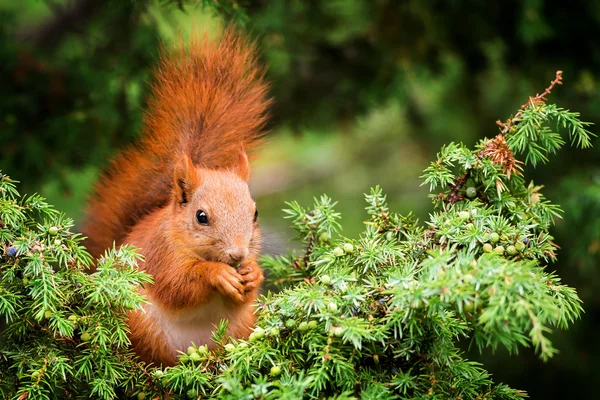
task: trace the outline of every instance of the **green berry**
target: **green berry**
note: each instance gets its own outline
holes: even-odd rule
[[[347,253],[352,253],[354,250],[354,246],[350,243],[345,243],[343,247],[343,250]]]
[[[273,366],[272,368],[271,366],[270,372],[271,376],[273,376],[275,377],[280,375],[281,373],[281,368],[278,366]]]
[[[298,328],[300,331],[304,331],[308,330],[308,323],[304,321],[299,324]]]
[[[469,274],[465,274],[463,277],[463,280],[468,283],[469,281],[470,283],[473,278],[473,275]]]
[[[75,314],[71,314],[68,318],[69,321],[73,321],[74,322],[78,320],[78,318]]]
[[[33,379],[37,379],[40,375],[40,372],[39,371],[36,371],[32,372],[31,376]]]
[[[197,352],[202,355],[203,354],[208,354],[208,347],[205,345],[201,345],[203,346],[199,346]]]
[[[53,227],[50,227],[48,231],[50,235],[55,236],[58,234],[59,230],[56,226],[51,226]]]
[[[264,329],[260,327],[256,327],[253,332],[258,340],[264,337],[265,335],[265,331]]]
[[[231,343],[227,343],[224,347],[226,351],[233,351],[235,349],[235,345]]]
[[[54,241],[54,245],[56,246],[60,246],[62,242],[61,241],[60,239],[55,239]]]
[[[503,246],[500,245],[496,247],[495,246],[494,250],[496,253],[501,255],[503,254],[505,250]]]
[[[470,217],[470,213],[466,211],[463,211],[459,212],[459,218],[462,220],[468,220]]]
[[[330,302],[328,305],[328,309],[332,312],[336,312],[338,310],[338,306],[337,305],[335,302]]]
[[[395,239],[396,237],[396,235],[394,231],[388,231],[386,234],[386,236],[387,240],[391,241]]]
[[[194,389],[189,389],[187,392],[187,397],[191,399],[196,398],[197,398],[198,394],[196,390]]]
[[[146,394],[143,392],[139,392],[137,395],[137,399],[140,400],[144,400],[146,398]]]
[[[154,376],[158,378],[162,378],[164,376],[164,372],[160,369],[158,369],[154,371]]]
[[[246,342],[240,342],[239,345],[240,348],[243,348],[248,347],[248,343]]]
[[[509,255],[515,255],[517,252],[516,247],[512,245],[509,245],[506,250]]]
[[[471,211],[471,215],[474,216],[478,215],[478,210],[475,208],[474,207]]]
[[[44,317],[47,319],[51,318],[53,314],[53,312],[49,310],[47,310],[46,312],[45,310]]]
[[[469,300],[468,299],[465,303],[464,307],[465,311],[472,312],[474,308],[474,304],[473,301]]]
[[[275,328],[277,327],[270,329],[270,335],[274,337],[278,337],[280,335],[280,331],[279,328]]]
[[[326,242],[328,240],[328,236],[327,232],[323,232],[322,234],[321,232],[320,238],[319,236],[321,242]]]
[[[344,332],[344,328],[338,326],[333,328],[333,334],[336,336],[341,336]]]
[[[288,319],[286,322],[286,327],[292,329],[290,328],[294,328],[296,325],[296,321],[293,319]]]
[[[470,230],[474,228],[474,224],[473,223],[469,223],[465,225],[465,228],[468,230]]]
[[[469,264],[471,267],[475,268],[477,266],[477,262],[476,260],[472,260]]]
[[[331,278],[327,275],[322,275],[320,279],[321,283],[325,285],[329,285],[331,281]]]
[[[500,239],[500,237],[498,233],[494,232],[490,235],[490,239],[491,243],[497,243]]]
[[[308,322],[308,327],[309,329],[313,329],[317,328],[318,324],[317,321],[313,320],[312,320]]]
[[[81,340],[86,342],[90,340],[91,338],[90,334],[87,332],[85,332],[80,336]]]
[[[334,256],[339,257],[344,255],[345,253],[343,249],[339,247],[336,247],[333,251]]]
[[[22,282],[24,285],[28,285],[30,281],[29,280],[28,278],[24,278],[23,277]]]
[[[264,329],[260,327],[256,327],[252,333],[250,334],[249,339],[251,341],[258,340],[264,337],[265,335],[265,331]]]
[[[487,253],[492,252],[493,250],[493,248],[491,244],[489,243],[485,243],[483,247],[483,250]]]
[[[199,353],[195,352],[192,352],[189,357],[191,361],[197,362],[201,360],[201,357]]]
[[[191,356],[193,354],[196,352],[196,348],[193,346],[189,346],[187,349],[187,354]]]
[[[188,355],[186,354],[184,354],[179,356],[179,361],[182,363],[187,363],[189,360],[190,359]]]
[[[467,197],[472,199],[472,198],[476,197],[477,193],[477,190],[473,187],[469,187],[466,189],[466,193]]]
[[[526,246],[525,245],[523,242],[517,242],[515,245],[516,250],[520,252],[524,250]]]

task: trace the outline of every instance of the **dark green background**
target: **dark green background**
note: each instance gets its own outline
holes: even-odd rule
[[[346,236],[357,236],[364,218],[362,193],[379,183],[388,194],[392,210],[404,213],[412,211],[426,219],[430,207],[419,177],[440,146],[454,140],[469,144],[498,132],[494,120],[507,118],[530,96],[542,91],[559,68],[564,71],[565,85],[556,89],[549,100],[581,113],[583,120],[600,123],[599,67],[600,55],[600,1],[571,1],[567,6],[541,0],[491,2],[458,0],[450,1],[337,0],[323,1],[201,1],[177,2],[75,0],[71,1],[0,0],[0,169],[21,181],[23,192],[40,192],[60,209],[77,219],[94,179],[113,154],[136,137],[159,45],[164,40],[168,46],[179,33],[197,30],[218,33],[220,17],[244,27],[258,40],[275,99],[268,141],[254,167],[252,187],[257,198],[265,233],[265,251],[280,252],[289,246],[290,232],[280,210],[288,199],[306,204],[323,192],[340,201]],[[518,355],[472,353],[501,381],[529,392],[532,398],[596,398],[596,384],[600,379],[600,352],[596,332],[600,332],[599,260],[600,256],[600,142],[594,149],[581,151],[564,148],[548,164],[526,172],[536,183],[545,185],[544,193],[566,211],[553,232],[561,249],[558,263],[548,266],[579,291],[586,313],[568,332],[554,332],[553,338],[561,354],[544,364],[526,349]]]

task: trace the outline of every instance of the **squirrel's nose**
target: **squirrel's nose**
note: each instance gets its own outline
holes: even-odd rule
[[[248,255],[249,251],[247,247],[234,247],[236,248],[232,248],[227,251],[228,256],[235,262],[240,262],[244,260]]]

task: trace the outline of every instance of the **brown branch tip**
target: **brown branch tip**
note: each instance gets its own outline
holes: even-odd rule
[[[553,89],[556,85],[562,85],[562,75],[563,71],[559,70],[556,73],[555,79],[551,81],[549,86],[540,94],[536,94],[536,96],[530,96],[528,102],[522,105],[517,113],[513,117],[509,119],[504,123],[497,119],[496,124],[502,128],[502,129],[499,135],[504,135],[509,132],[509,131],[514,124],[514,119],[519,119],[522,115],[522,111],[528,108],[538,105],[544,104],[546,100],[546,96],[550,94]]]
[[[493,163],[502,165],[503,172],[507,174],[509,180],[512,174],[517,175],[522,175],[522,162],[514,158],[514,154],[509,148],[504,136],[515,125],[515,120],[520,119],[524,110],[531,107],[544,104],[546,100],[546,96],[550,94],[553,89],[556,85],[562,85],[562,75],[563,71],[557,70],[555,79],[551,81],[549,86],[542,93],[535,96],[530,96],[528,102],[522,105],[517,113],[505,122],[497,119],[496,123],[501,129],[497,136],[487,142],[486,146],[478,155],[479,159],[486,157],[490,159]],[[470,175],[470,170],[467,170],[463,176],[456,177],[453,183],[449,184],[451,191],[444,199],[445,203],[453,204],[461,200],[463,196],[459,194],[466,183]]]

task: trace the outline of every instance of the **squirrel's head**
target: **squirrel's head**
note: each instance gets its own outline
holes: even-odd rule
[[[218,261],[234,266],[238,265],[250,257],[257,257],[260,249],[260,232],[258,226],[258,213],[255,202],[252,198],[248,187],[249,173],[249,163],[245,152],[240,150],[238,163],[234,168],[227,170],[213,170],[194,166],[189,156],[184,155],[175,166],[172,200],[172,209],[177,231],[171,237],[177,242],[175,246],[193,257],[209,261]]]

